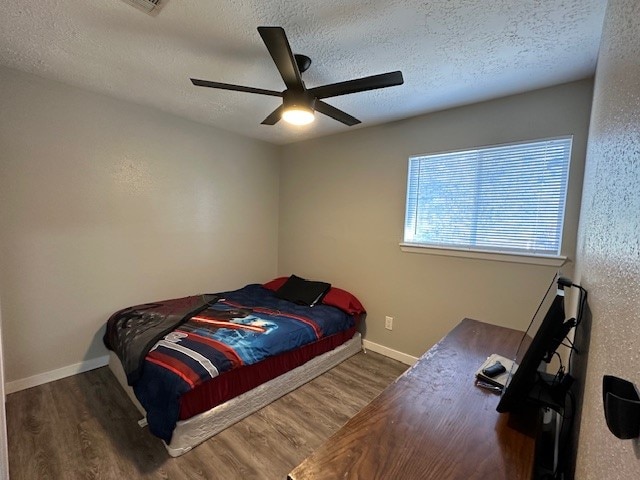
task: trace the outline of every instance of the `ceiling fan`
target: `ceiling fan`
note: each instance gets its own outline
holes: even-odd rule
[[[311,63],[311,59],[305,55],[293,54],[284,30],[280,27],[270,27],[260,26],[258,30],[286,86],[285,90],[281,92],[277,91],[196,79],[191,79],[192,83],[198,86],[244,92],[272,96],[283,97],[283,103],[260,123],[267,125],[274,125],[281,119],[293,124],[302,125],[313,122],[315,110],[349,126],[360,124],[360,120],[326,103],[322,99],[343,95],[393,86],[404,84],[401,71],[390,72],[342,82],[307,89],[301,77],[301,73],[307,70]]]

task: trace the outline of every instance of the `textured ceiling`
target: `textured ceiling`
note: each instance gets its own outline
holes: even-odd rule
[[[21,0],[0,0],[0,61],[3,65],[168,112],[231,131],[275,143],[285,143],[347,130],[589,77],[594,73],[606,0],[325,0],[321,2],[306,0],[168,0],[157,16],[150,16],[120,0],[40,0],[34,3]],[[284,85],[255,27],[261,25],[285,27],[293,52],[309,55],[314,63],[303,75],[307,88],[395,70],[404,72],[405,85],[329,99],[329,103],[364,121],[360,127],[347,127],[320,114],[317,121],[307,127],[293,127],[280,121],[275,127],[259,124],[280,103],[280,98],[193,87],[189,77],[283,91]]]

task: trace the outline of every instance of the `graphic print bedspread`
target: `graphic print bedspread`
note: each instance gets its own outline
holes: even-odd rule
[[[232,369],[258,362],[270,356],[277,355],[354,326],[354,317],[334,307],[325,305],[317,305],[313,307],[300,306],[279,298],[271,291],[255,283],[235,291],[219,294],[222,299],[207,309],[199,313],[157,342],[146,356],[141,377],[133,386],[135,394],[147,412],[147,420],[152,433],[169,443],[179,415],[179,399],[182,394],[202,383]]]

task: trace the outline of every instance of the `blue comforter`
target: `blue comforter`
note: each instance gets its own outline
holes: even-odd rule
[[[335,307],[321,304],[311,307],[299,305],[280,299],[271,291],[258,284],[252,284],[235,291],[218,294],[222,299],[160,339],[146,356],[141,376],[133,386],[135,394],[147,412],[147,420],[152,433],[169,443],[179,415],[179,400],[181,395],[200,384],[232,369],[256,363],[268,357],[280,354],[350,328],[354,325],[354,317]]]

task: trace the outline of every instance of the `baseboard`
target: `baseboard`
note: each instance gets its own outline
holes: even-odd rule
[[[5,384],[5,393],[10,394],[22,390],[40,385],[74,375],[108,365],[109,357],[107,354],[106,356],[95,358],[47,372],[29,377],[9,382]]]
[[[363,344],[364,348],[383,355],[401,362],[407,365],[413,366],[417,362],[418,358],[381,345],[375,343],[364,339]]]
[[[81,373],[108,365],[109,359],[109,355],[95,358],[47,372],[29,377],[9,382],[5,384],[5,394],[9,394]],[[383,355],[401,362],[407,365],[412,365],[416,363],[418,358],[375,343],[364,339],[363,346],[367,349]]]

